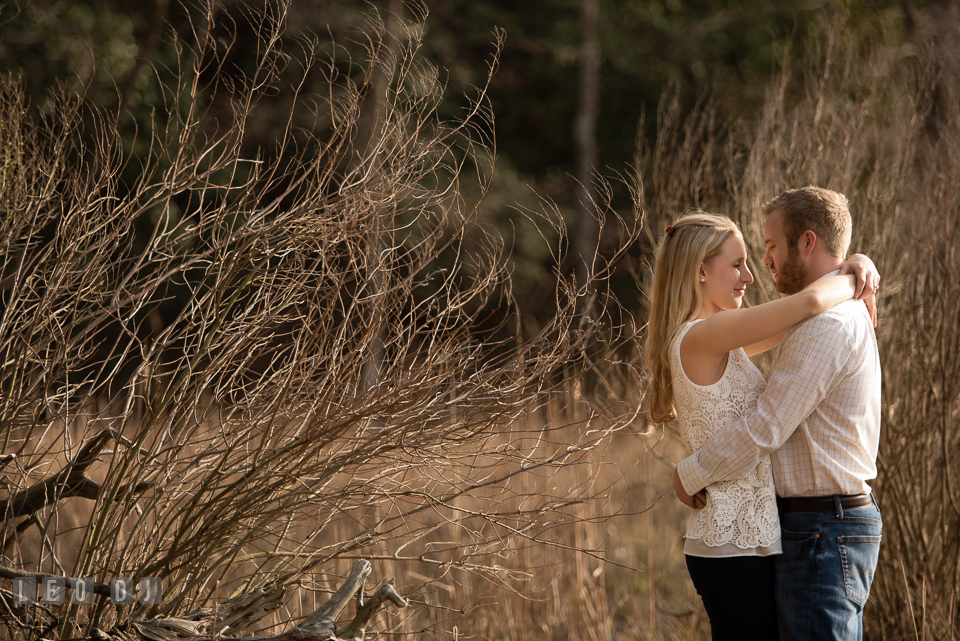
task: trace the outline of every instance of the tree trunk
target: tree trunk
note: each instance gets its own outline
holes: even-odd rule
[[[960,10],[954,0],[933,0],[924,8],[918,8],[903,0],[904,23],[907,39],[921,51],[925,51],[925,60],[917,60],[917,89],[922,99],[924,143],[920,150],[919,162],[928,168],[936,159],[940,139],[949,124],[947,120],[955,104],[960,76]]]
[[[578,258],[577,273],[578,281],[585,282],[590,279],[593,272],[595,254],[598,246],[599,225],[595,217],[593,175],[598,159],[596,128],[599,108],[600,46],[598,36],[599,0],[581,0],[582,37],[580,59],[580,75],[578,109],[574,130],[575,143],[577,154],[577,181],[578,219],[575,246]]]
[[[593,279],[595,258],[599,245],[599,224],[593,184],[593,176],[598,160],[596,129],[599,107],[600,47],[598,36],[599,0],[581,0],[582,42],[581,40],[578,110],[574,128],[575,147],[577,154],[576,169],[577,225],[574,245],[578,286],[582,286]],[[594,295],[587,295],[578,300],[578,310],[583,321],[587,321],[593,314]],[[587,289],[592,294],[593,288]]]
[[[386,12],[378,64],[374,65],[368,93],[363,103],[363,112],[359,121],[358,134],[360,142],[358,148],[367,154],[374,153],[382,134],[387,111],[387,94],[393,71],[396,67],[396,56],[400,55],[398,40],[396,34],[400,28],[400,17],[404,9],[403,0],[389,0]],[[369,284],[372,289],[370,300],[375,302],[387,287],[383,277],[387,269],[383,264],[384,252],[389,246],[388,231],[380,224],[385,220],[392,220],[393,212],[382,212],[374,222],[374,227],[369,234],[370,242],[367,252]],[[378,383],[385,356],[386,336],[384,326],[388,319],[371,319],[375,332],[370,357],[364,368],[364,380],[367,387],[373,387]],[[384,308],[374,302],[370,305],[378,310]]]

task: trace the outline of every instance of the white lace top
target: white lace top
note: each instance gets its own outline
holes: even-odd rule
[[[713,557],[748,555],[764,555],[780,553],[780,531],[770,457],[764,457],[759,466],[744,479],[716,482],[707,487],[707,502],[704,508],[693,512],[688,518],[684,554]],[[725,371],[716,383],[706,386],[697,385],[688,379],[681,365],[679,345],[696,320],[689,323],[682,329],[672,349],[671,360],[673,376],[674,402],[683,439],[692,452],[698,450],[706,440],[726,425],[756,410],[758,396],[765,390],[765,382],[761,373],[751,362],[742,348],[730,351]]]

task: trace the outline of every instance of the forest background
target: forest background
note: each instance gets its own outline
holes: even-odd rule
[[[164,603],[112,608],[105,586],[91,605],[17,607],[5,585],[3,618],[9,638],[182,638],[311,628],[320,606],[359,558],[368,560],[415,607],[379,613],[371,630],[430,638],[709,638],[708,626],[681,561],[684,510],[670,495],[668,474],[683,452],[674,426],[653,426],[644,418],[641,352],[651,248],[674,215],[694,207],[725,213],[741,224],[754,257],[762,254],[758,206],[788,188],[815,183],[849,195],[857,229],[852,249],[873,256],[883,276],[879,337],[884,360],[884,433],[876,492],[888,510],[883,555],[867,615],[869,639],[955,638],[960,578],[960,495],[956,475],[960,389],[959,135],[960,7],[946,0],[846,2],[533,0],[526,2],[222,2],[8,0],[0,5],[2,91],[3,290],[3,576],[94,576],[102,587],[112,576],[161,577]],[[751,304],[775,295],[765,271],[755,260]]]
[[[576,184],[591,182],[580,166],[584,160],[600,174],[619,173],[635,161],[638,141],[650,148],[656,139],[657,113],[666,90],[676,95],[681,113],[688,113],[708,94],[722,123],[759,111],[787,42],[805,43],[802,35],[823,10],[824,3],[755,2],[735,3],[626,2],[595,3],[595,58],[588,76],[596,77],[593,85],[580,81],[585,22],[582,6],[569,0],[534,2],[519,9],[511,3],[454,1],[429,3],[421,54],[440,67],[447,90],[438,110],[442,118],[456,117],[465,104],[469,88],[483,82],[498,28],[506,34],[495,79],[487,93],[496,121],[496,190],[484,204],[485,218],[506,231],[517,224],[513,205],[536,203],[542,196],[553,201],[570,224],[575,226],[579,209]],[[61,83],[107,109],[121,109],[120,132],[128,146],[164,99],[152,77],[151,65],[170,66],[174,55],[163,43],[167,28],[185,32],[200,7],[162,0],[153,3],[99,2],[6,2],[0,56],[4,67],[19,77],[32,104],[43,105],[51,88]],[[291,3],[290,20],[295,27],[345,45],[371,11],[413,16],[401,3],[312,2],[308,0]],[[514,285],[532,332],[549,313],[554,267],[550,253],[536,243],[525,242],[521,233],[513,247]],[[268,144],[285,121],[288,102],[264,102],[256,121],[247,126],[250,147]],[[229,64],[251,69],[256,55],[256,29],[239,22]],[[621,283],[618,292],[633,308],[643,303],[630,278]],[[593,142],[583,142],[574,130],[578,117],[592,119]],[[216,3],[217,11],[230,15],[260,4],[229,1]],[[627,211],[632,207],[628,193],[620,191],[615,206]],[[866,2],[854,9],[861,17],[884,6]]]

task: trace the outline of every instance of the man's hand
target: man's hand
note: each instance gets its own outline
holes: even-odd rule
[[[706,492],[704,488],[692,496],[688,495],[683,486],[679,476],[678,470],[675,468],[673,476],[673,486],[678,499],[686,505],[694,509],[702,509],[706,504]]]
[[[872,260],[868,257],[862,254],[855,254],[840,266],[839,275],[852,274],[857,278],[855,299],[863,300],[875,294],[879,287],[880,276]]]

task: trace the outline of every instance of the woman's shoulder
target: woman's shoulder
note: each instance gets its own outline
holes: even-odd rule
[[[683,339],[692,327],[697,324],[703,322],[704,319],[694,319],[683,323],[680,328],[676,333],[676,337],[672,346],[672,348],[675,353],[679,353],[680,345]]]
[[[694,326],[699,323],[703,323],[705,319],[701,319],[697,318],[683,323],[678,333],[678,338],[683,336]]]

